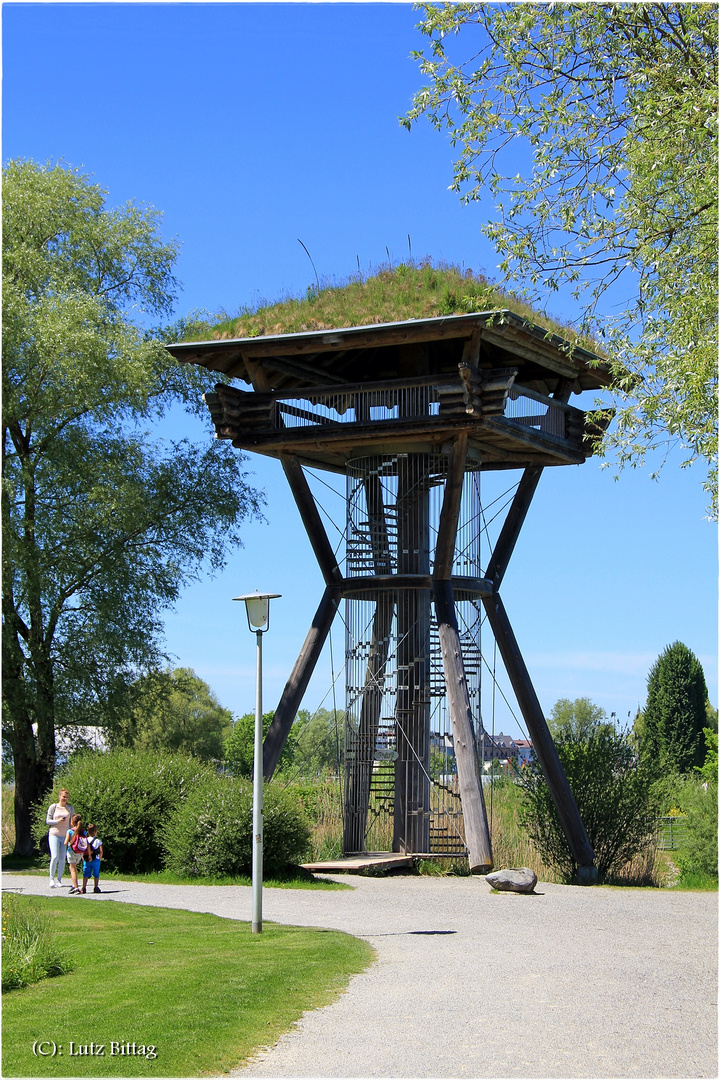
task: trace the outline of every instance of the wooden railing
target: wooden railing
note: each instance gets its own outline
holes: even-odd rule
[[[370,424],[377,431],[377,425],[397,434],[410,427],[415,432],[469,420],[505,421],[519,433],[531,430],[578,447],[583,440],[586,413],[567,404],[515,383],[517,368],[475,369],[461,363],[456,376],[429,376],[380,382],[307,387],[290,391],[248,392],[223,384],[205,396],[219,438],[266,441],[283,432],[290,438],[301,429],[319,429],[335,438],[342,438],[342,431],[350,424],[368,431]]]

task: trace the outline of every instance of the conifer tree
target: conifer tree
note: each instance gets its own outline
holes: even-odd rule
[[[705,739],[703,730],[707,723],[706,706],[708,695],[702,665],[692,651],[681,642],[677,641],[665,649],[651,668],[648,678],[648,695],[641,726],[641,744],[644,753],[663,760],[682,774],[702,765],[705,757]]]

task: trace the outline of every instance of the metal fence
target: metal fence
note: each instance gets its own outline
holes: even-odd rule
[[[687,832],[687,821],[685,816],[664,816],[658,820],[657,845],[658,850],[673,851],[681,847],[686,838]]]

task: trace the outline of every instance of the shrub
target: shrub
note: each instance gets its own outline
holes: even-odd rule
[[[655,773],[649,761],[637,761],[626,732],[619,732],[606,722],[585,733],[570,731],[558,737],[556,743],[559,756],[595,854],[595,862],[600,882],[613,877],[633,858],[654,843],[657,813],[657,798],[653,784]],[[544,860],[557,868],[566,882],[575,878],[576,867],[544,777],[536,762],[521,769],[519,781],[525,793],[521,819]]]
[[[172,817],[165,834],[164,842],[167,868],[192,876],[250,874],[252,867],[252,785],[245,780],[216,775],[211,783],[193,791]],[[277,785],[269,784],[264,789],[263,869],[266,877],[278,876],[289,866],[301,861],[307,850],[310,838],[310,827],[299,803]]]
[[[39,909],[35,901],[17,897],[10,893],[2,893],[2,992],[34,984],[43,979],[67,973],[72,969],[72,965],[56,942],[48,919]]]
[[[696,878],[705,878],[718,879],[718,785],[714,783],[703,784],[693,779],[685,784],[682,796],[683,807],[686,815],[686,828],[685,837],[675,859],[683,879]]]
[[[56,777],[54,790],[34,809],[33,833],[37,842],[48,830],[45,820],[48,805],[57,800],[57,792],[65,786],[70,793],[70,801],[85,823],[93,821],[103,842],[104,860],[107,867],[130,873],[154,871],[161,866],[164,851],[163,834],[172,815],[196,786],[208,784],[216,775],[213,767],[192,757],[161,751],[144,751],[140,753],[127,748],[107,752],[87,752],[76,756]]]
[[[319,861],[335,858],[342,851],[343,819],[342,793],[338,778],[326,774],[312,781],[304,780],[295,780],[285,786],[287,793],[302,809],[310,824],[311,836],[308,852],[309,861]]]

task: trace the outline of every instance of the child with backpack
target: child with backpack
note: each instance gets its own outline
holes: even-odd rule
[[[82,825],[81,815],[75,813],[71,819],[71,826],[67,834],[67,861],[70,871],[72,882],[70,893],[79,894],[78,875],[77,867],[87,853],[88,849],[88,841],[86,832]]]
[[[87,827],[88,849],[83,860],[83,883],[80,893],[85,894],[87,890],[87,884],[91,877],[94,879],[94,893],[100,893],[99,883],[100,863],[103,856],[102,842],[97,836],[97,830],[95,825],[91,823]]]

